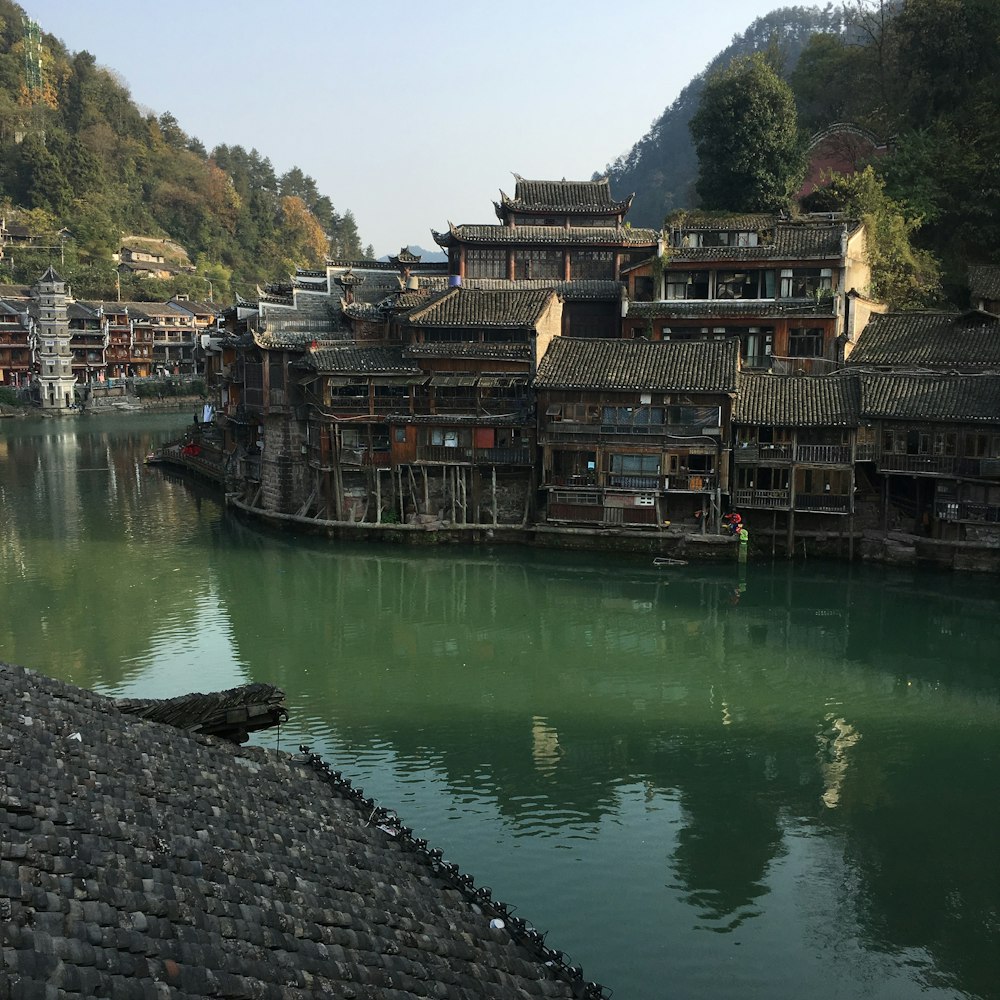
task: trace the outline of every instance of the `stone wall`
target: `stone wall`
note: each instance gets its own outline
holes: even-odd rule
[[[299,422],[279,418],[265,420],[264,431],[264,443],[261,459],[261,494],[259,503],[265,510],[288,514],[295,513],[303,506],[308,498],[307,488],[309,468],[301,452],[305,442]]]

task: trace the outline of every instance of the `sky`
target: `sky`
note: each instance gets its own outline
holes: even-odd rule
[[[501,190],[513,195],[515,173],[529,179],[588,180],[636,143],[694,75],[757,17],[785,4],[788,0],[533,0],[400,3],[395,0],[361,3],[332,0],[283,5],[275,0],[185,0],[127,3],[116,0],[19,0],[29,17],[73,52],[85,50],[122,79],[141,109],[173,114],[182,129],[211,149],[221,143],[258,149],[280,174],[297,165],[341,211],[352,210],[363,242],[381,255],[412,244],[436,251],[431,232],[455,224],[496,222],[493,205]]]

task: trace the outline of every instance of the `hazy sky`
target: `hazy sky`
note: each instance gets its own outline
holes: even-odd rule
[[[208,149],[221,143],[259,149],[279,174],[295,165],[311,176],[339,211],[353,210],[363,242],[382,254],[412,243],[436,250],[429,230],[455,224],[495,222],[492,203],[501,188],[513,195],[513,172],[531,179],[587,179],[633,145],[694,75],[758,16],[782,5],[782,0],[520,0],[417,4],[383,0],[365,3],[325,0],[286,5],[272,0],[175,0],[165,3],[106,0],[20,0],[28,14],[72,52],[87,50],[125,80],[136,103],[158,114],[171,111],[185,132],[200,139]]]

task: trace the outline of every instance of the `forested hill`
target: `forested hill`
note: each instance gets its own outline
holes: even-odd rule
[[[633,225],[658,228],[673,209],[695,207],[694,183],[697,177],[697,161],[688,124],[698,108],[706,77],[717,69],[727,66],[734,57],[776,47],[785,73],[790,74],[813,33],[843,30],[844,21],[843,8],[828,5],[825,9],[798,7],[783,7],[757,19],[710,62],[706,69],[687,84],[676,99],[653,124],[648,132],[629,150],[607,167],[615,193],[635,193],[630,219]]]
[[[709,74],[728,65],[733,57],[763,50],[792,87],[801,140],[836,122],[853,122],[889,142],[889,153],[873,163],[878,185],[901,211],[918,247],[931,252],[941,263],[946,293],[960,303],[968,264],[996,264],[1000,258],[1000,53],[1000,4],[995,0],[854,0],[842,6],[827,5],[824,9],[784,8],[757,20],[690,83],[637,144],[608,168],[616,195],[636,194],[629,220],[635,225],[659,227],[672,209],[698,207],[694,187],[698,168],[689,128]]]
[[[167,237],[188,252],[174,263],[196,267],[196,274],[182,270],[167,282],[121,276],[122,298],[161,299],[182,291],[204,299],[207,288],[213,287],[216,300],[230,299],[235,292],[252,295],[255,284],[286,279],[295,266],[320,265],[326,255],[356,257],[365,255],[351,211],[338,211],[312,178],[296,167],[278,177],[268,159],[253,149],[225,145],[209,151],[168,112],[158,116],[139,110],[122,80],[86,52],[72,53],[42,26],[33,25],[16,3],[0,0],[0,212],[9,227],[18,224],[59,250],[56,259],[79,297],[114,297],[115,289],[112,254],[118,252],[124,235]],[[51,251],[20,248],[0,262],[0,281],[30,282],[48,265]],[[70,239],[58,240],[61,230],[69,231]]]

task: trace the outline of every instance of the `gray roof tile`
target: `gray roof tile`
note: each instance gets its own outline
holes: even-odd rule
[[[864,416],[880,419],[915,420],[984,423],[1000,426],[1000,375],[990,374],[945,375],[939,374],[882,374],[862,373],[861,378],[861,411]]]
[[[539,389],[583,389],[719,392],[735,392],[740,343],[734,338],[723,341],[675,341],[659,342],[620,340],[591,340],[557,337],[550,344],[539,365],[534,384]]]
[[[413,327],[428,327],[533,329],[554,295],[551,288],[508,291],[488,291],[458,287],[434,298],[430,302],[411,311],[406,321]]]
[[[121,714],[111,699],[0,663],[0,760],[21,762],[5,771],[0,791],[0,903],[4,975],[20,998],[68,994],[123,997],[204,997],[399,996],[459,1000],[475,997],[576,996],[565,964],[552,965],[508,907],[479,897],[394,818],[308,753],[296,756],[229,744]],[[506,928],[491,930],[490,918],[503,913]]]
[[[859,337],[857,345],[847,359],[851,366],[955,368],[974,369],[1000,368],[1000,320],[983,313],[972,312],[961,315],[946,313],[891,313],[873,316]]]
[[[433,233],[435,240],[442,246],[457,243],[515,246],[554,245],[570,246],[611,245],[627,245],[656,246],[658,233],[651,229],[610,226],[578,227],[543,226],[462,225],[451,226],[448,233]]]
[[[542,211],[594,214],[627,210],[632,197],[622,201],[612,199],[608,177],[589,181],[550,181],[528,180],[516,175],[515,196],[511,199],[501,191],[504,207],[516,211]]]
[[[856,426],[859,420],[860,392],[857,378],[850,376],[784,376],[765,374],[741,373],[738,382],[738,391],[733,410],[733,422],[746,425],[764,425],[784,427],[839,426]]]
[[[751,299],[717,300],[664,300],[649,302],[629,301],[628,318],[680,318],[745,317],[749,318],[834,316],[834,303],[832,299],[822,302],[813,299],[757,300]]]
[[[984,298],[990,300],[1000,300],[1000,265],[980,265],[968,267],[968,281],[972,298]]]
[[[420,371],[414,364],[405,360],[401,347],[367,346],[347,343],[342,346],[324,346],[308,352],[298,364],[303,367],[322,372],[350,374],[416,374]]]

